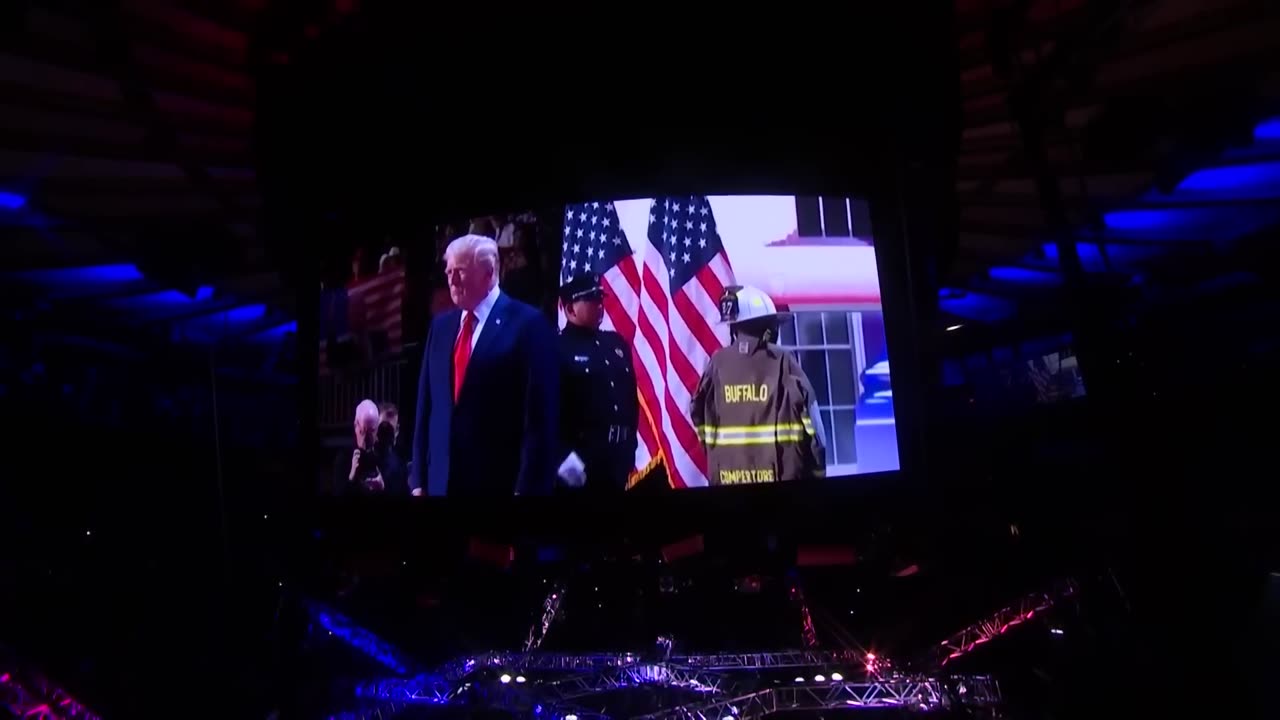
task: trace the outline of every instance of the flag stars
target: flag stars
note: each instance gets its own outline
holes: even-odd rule
[[[624,242],[625,236],[613,204],[601,201],[570,205],[566,210],[564,226],[565,235],[562,245],[561,281],[565,282],[578,272],[606,272],[622,258],[631,255],[631,247]],[[655,208],[654,212],[661,217],[661,212]]]

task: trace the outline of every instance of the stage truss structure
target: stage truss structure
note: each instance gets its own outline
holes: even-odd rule
[[[565,589],[558,584],[547,596],[544,601],[543,610],[540,622],[531,627],[524,646],[524,652],[531,652],[538,649],[549,631],[557,616],[565,594]]]
[[[922,664],[927,668],[941,668],[958,658],[971,652],[976,648],[1033,619],[1037,613],[1043,613],[1062,601],[1077,595],[1078,587],[1074,581],[1066,580],[1058,583],[1050,590],[1026,595],[1013,604],[961,630],[934,646]]]
[[[7,709],[14,717],[36,720],[100,720],[99,716],[77,701],[64,690],[39,674],[27,672],[19,679],[11,670],[0,668],[0,707]]]
[[[686,705],[631,719],[636,720],[718,720],[729,717],[745,720],[755,720],[780,711],[850,709],[855,708],[904,708],[925,711],[956,705],[978,708],[993,709],[1000,701],[999,687],[993,679],[982,675],[950,678],[901,678],[870,682],[839,682],[823,686],[811,685],[770,688],[735,697],[719,698],[702,704]]]
[[[816,648],[818,644],[816,630],[802,588],[797,584],[792,586],[790,593],[793,601],[798,607],[801,616],[802,626],[801,632],[803,644],[806,649]]]
[[[854,649],[822,650],[811,648],[770,652],[671,655],[672,639],[660,637],[656,652],[559,653],[535,651],[557,616],[564,589],[558,586],[545,598],[541,620],[531,629],[523,651],[494,651],[456,658],[433,670],[409,675],[409,663],[393,646],[360,629],[336,611],[316,603],[308,604],[319,626],[341,636],[401,675],[356,685],[356,696],[366,704],[363,710],[334,716],[354,720],[382,720],[413,704],[458,705],[489,708],[539,720],[619,720],[600,708],[599,697],[628,688],[659,688],[674,692],[662,694],[670,704],[643,715],[626,714],[628,720],[754,720],[779,711],[891,708],[927,711],[943,708],[963,708],[977,715],[994,715],[1001,700],[999,684],[989,676],[948,674],[942,670],[950,662],[1079,593],[1076,583],[1067,579],[1046,592],[1032,593],[937,644],[902,672],[888,659]],[[796,669],[795,681],[784,681],[787,669]],[[860,678],[848,680],[841,673],[853,674],[866,669]]]
[[[749,720],[782,710],[897,707],[927,710],[960,705],[975,709],[994,709],[1001,699],[996,681],[984,676],[895,675],[854,681],[819,680],[770,685],[756,673],[770,670],[843,668],[850,672],[863,658],[846,651],[786,651],[782,652],[677,656],[669,662],[649,662],[632,653],[569,654],[553,653],[489,653],[453,661],[436,671],[409,678],[390,678],[358,686],[358,697],[394,704],[477,704],[518,714],[558,720],[606,720],[610,716],[591,705],[590,698],[626,688],[658,687],[686,691],[678,703],[632,720],[718,720],[727,717]],[[529,679],[522,673],[578,673],[567,676]],[[488,681],[477,680],[478,672],[489,668]]]

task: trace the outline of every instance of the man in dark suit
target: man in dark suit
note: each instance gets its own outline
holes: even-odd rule
[[[450,297],[457,308],[434,317],[429,330],[419,383],[410,486],[414,495],[486,496],[550,494],[558,465],[559,377],[555,334],[550,323],[538,310],[503,294],[498,287],[498,249],[494,239],[468,234],[451,242],[445,253]]]

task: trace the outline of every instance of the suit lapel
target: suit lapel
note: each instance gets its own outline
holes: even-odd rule
[[[493,344],[497,336],[501,334],[503,330],[502,326],[506,321],[506,315],[508,308],[508,301],[505,294],[499,294],[482,328],[475,347],[472,353],[472,357],[483,357]]]
[[[433,350],[433,353],[443,351],[448,359],[448,371],[447,376],[449,393],[452,398],[454,365],[454,350],[461,327],[461,319],[462,311],[458,309],[448,311],[447,317],[440,320],[440,338],[432,344],[440,350]]]

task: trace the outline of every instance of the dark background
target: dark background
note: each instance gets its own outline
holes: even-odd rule
[[[907,347],[898,416],[919,419],[903,447],[904,477],[888,487],[813,486],[789,495],[762,489],[643,498],[615,507],[569,503],[490,508],[309,503],[308,464],[316,371],[309,352],[264,355],[233,341],[209,347],[181,340],[167,321],[141,327],[94,302],[66,303],[6,279],[3,337],[5,468],[0,486],[0,641],[108,718],[191,714],[322,716],[344,698],[345,679],[377,674],[343,647],[305,643],[298,594],[325,598],[428,662],[452,652],[520,641],[550,575],[572,582],[575,599],[607,592],[608,601],[570,605],[552,647],[624,646],[668,627],[693,647],[796,644],[795,610],[782,598],[802,544],[852,545],[856,565],[798,570],[814,606],[843,621],[820,623],[820,642],[839,648],[842,633],[904,651],[968,622],[1054,576],[1075,575],[1090,592],[1057,646],[1039,626],[992,644],[966,668],[1004,674],[1011,702],[1030,718],[1183,711],[1265,717],[1265,679],[1276,676],[1275,518],[1268,485],[1276,368],[1274,223],[1227,243],[1204,231],[1142,270],[1024,291],[988,288],[986,269],[1067,236],[1035,149],[1046,148],[1072,223],[1096,229],[1101,212],[1176,182],[1233,146],[1247,145],[1259,119],[1275,115],[1273,17],[1265,3],[1232,2],[1197,14],[1176,3],[963,3],[926,8],[860,7],[857,22],[776,21],[759,43],[782,36],[798,47],[749,62],[708,43],[676,58],[638,51],[669,32],[669,18],[592,30],[610,38],[608,61],[554,63],[551,49],[581,48],[583,34],[522,37],[490,17],[443,20],[396,4],[366,3],[344,14],[328,3],[272,3],[260,14],[213,3],[180,3],[183,12],[237,30],[244,50],[224,49],[177,16],[143,17],[122,6],[67,2],[37,8],[95,29],[81,35],[34,21],[32,2],[5,8],[5,54],[108,76],[126,99],[67,98],[50,76],[24,68],[3,80],[14,105],[75,117],[24,125],[9,111],[2,147],[50,157],[169,162],[182,170],[183,188],[140,182],[134,172],[17,172],[6,154],[5,187],[22,187],[31,207],[4,220],[6,269],[136,259],[177,288],[209,278],[238,289],[247,270],[276,269],[273,309],[316,308],[319,244],[338,242],[356,225],[380,236],[506,208],[653,192],[790,192],[868,195],[887,277],[901,281],[889,339]],[[941,360],[960,360],[1071,332],[1090,394],[1084,402],[1034,409],[975,378],[944,387]],[[1016,314],[954,330],[940,287],[1004,293]],[[255,80],[248,97],[209,76],[131,60],[140,44],[191,54]],[[204,112],[157,113],[153,90],[169,88],[252,110],[249,123]],[[604,79],[641,56],[656,93],[638,103],[612,96]],[[737,70],[715,97],[657,94],[673,78],[725,71]],[[748,101],[765,70],[795,98],[790,111],[762,111]],[[661,546],[700,533],[704,552],[663,569]],[[138,122],[142,139],[122,145],[88,133],[108,120]],[[471,538],[517,548],[509,570],[471,552]],[[724,592],[743,573],[772,577],[761,597]],[[250,189],[207,172],[236,162],[256,170]],[[623,116],[646,129],[642,143],[615,144]],[[316,347],[307,309],[297,313],[296,346]],[[666,575],[694,585],[676,599],[660,596]],[[186,213],[188,194],[233,200]],[[225,140],[185,156],[193,132]],[[1094,103],[1104,109],[1082,128],[1067,121]],[[1246,270],[1257,282],[1204,284]],[[844,112],[852,77],[862,109]],[[600,104],[565,103],[565,87]],[[512,155],[529,170],[495,172]],[[1275,200],[1232,204],[1244,214]],[[920,574],[892,577],[909,560]]]

